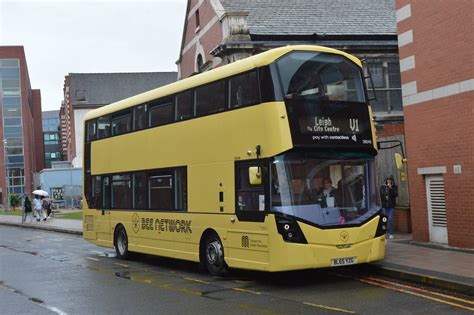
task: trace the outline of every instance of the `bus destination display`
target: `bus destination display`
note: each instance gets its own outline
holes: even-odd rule
[[[292,130],[293,141],[295,145],[314,145],[326,147],[358,147],[373,148],[368,108],[365,104],[326,104],[328,105],[304,104],[299,104],[287,104]]]

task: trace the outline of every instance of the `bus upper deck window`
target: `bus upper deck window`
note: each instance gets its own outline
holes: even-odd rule
[[[189,119],[193,117],[194,116],[194,112],[193,91],[189,90],[184,92],[177,95],[176,98],[176,121],[179,121]]]
[[[292,52],[284,56],[277,61],[278,73],[280,77],[281,86],[283,95],[288,99],[303,99],[315,101],[338,101],[361,102],[365,102],[361,68],[344,56],[319,52],[306,52],[299,51]]]
[[[152,127],[168,124],[174,122],[174,112],[175,114],[174,105],[174,99],[168,99],[166,100],[161,100],[157,102],[150,105],[149,111],[149,126]]]
[[[104,116],[97,119],[97,138],[100,139],[105,138],[110,136],[110,116]]]
[[[196,116],[202,116],[219,112],[225,110],[226,106],[225,101],[225,80],[221,80],[200,87],[195,90],[196,96]]]
[[[97,130],[96,129],[96,120],[91,120],[93,121],[88,121],[86,124],[86,137],[87,141],[91,141],[96,139]]]
[[[259,103],[258,84],[255,70],[250,72],[246,73],[233,77],[229,79],[229,100],[231,108],[241,107],[245,106],[252,105]]]
[[[133,130],[139,130],[143,129],[147,127],[147,107],[146,103],[141,105],[134,108],[134,123]]]
[[[130,112],[126,112],[124,113],[120,113],[113,117],[112,120],[112,135],[118,135],[126,133],[130,131],[131,131],[132,119],[131,114]]]

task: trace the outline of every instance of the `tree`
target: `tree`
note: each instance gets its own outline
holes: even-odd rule
[[[15,211],[15,209],[19,204],[20,206],[21,200],[21,199],[19,195],[17,194],[14,194],[10,195],[10,204],[13,208]]]

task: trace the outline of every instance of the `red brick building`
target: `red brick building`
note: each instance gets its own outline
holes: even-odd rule
[[[31,89],[24,48],[20,46],[1,46],[0,51],[0,137],[2,141],[0,148],[0,203],[5,204],[10,194],[17,194],[30,193],[35,189],[34,174],[44,169],[41,103],[41,97],[40,90]]]
[[[474,43],[473,22],[474,2],[470,0],[435,1],[429,0],[396,0],[397,22],[400,50],[400,62],[405,120],[405,132],[407,147],[409,182],[413,236],[415,241],[442,243],[457,247],[474,248],[474,230],[472,226],[474,219],[474,141],[472,137],[474,133]]]
[[[378,140],[398,140],[404,142],[403,112],[400,77],[396,20],[395,0],[358,0],[344,1],[322,0],[300,0],[292,2],[284,0],[259,1],[237,0],[188,0],[180,54],[177,62],[179,78],[184,78],[197,73],[221,66],[275,47],[296,44],[317,45],[326,46],[342,50],[366,60],[366,68],[370,68],[377,99],[371,102],[377,127]],[[407,181],[398,182],[400,194],[395,218],[397,231],[411,232]],[[397,171],[393,161],[393,153],[401,150],[397,148],[380,152],[377,162],[379,186],[385,177],[392,175],[396,176]]]

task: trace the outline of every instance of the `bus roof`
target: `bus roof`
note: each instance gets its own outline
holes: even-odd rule
[[[232,63],[209,71],[204,72],[194,76],[157,88],[99,108],[88,112],[85,116],[85,121],[123,110],[136,105],[145,103],[158,98],[177,93],[195,87],[237,74],[243,72],[259,67],[269,65],[277,59],[287,53],[291,51],[303,50],[332,53],[342,55],[351,60],[360,67],[362,67],[360,60],[356,57],[339,50],[322,46],[302,45],[294,45],[276,48]]]

